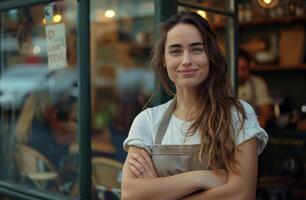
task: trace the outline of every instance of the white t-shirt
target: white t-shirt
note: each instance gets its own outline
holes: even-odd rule
[[[129,146],[136,146],[141,147],[147,149],[151,153],[152,146],[154,145],[156,134],[160,124],[163,116],[167,108],[172,100],[158,106],[146,109],[136,116],[130,129],[129,134],[123,144],[124,149],[127,151]],[[257,117],[252,107],[247,103],[241,100],[243,106],[246,114],[246,118],[244,122],[242,130],[238,133],[239,125],[239,120],[237,112],[232,109],[232,117],[234,126],[235,142],[236,146],[256,136],[259,142],[258,149],[258,155],[262,152],[268,141],[268,136],[264,129],[260,127],[258,122]],[[163,139],[161,145],[183,145],[200,144],[200,135],[196,133],[189,137],[185,137],[190,123],[179,119],[173,114],[171,118],[167,129]]]

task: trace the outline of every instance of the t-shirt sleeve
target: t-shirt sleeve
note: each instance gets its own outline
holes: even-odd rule
[[[137,115],[132,124],[127,138],[125,140],[123,144],[123,147],[127,152],[130,146],[135,146],[140,147],[146,149],[150,154],[151,152],[149,147],[153,144],[152,135],[152,129],[150,128],[149,117],[146,111],[146,110]]]
[[[241,130],[239,132],[240,123],[236,123],[239,121],[237,119],[235,124],[234,122],[235,138],[235,142],[236,146],[237,146],[255,137],[257,138],[258,142],[258,155],[262,152],[267,144],[268,139],[268,135],[264,129],[260,127],[259,123],[258,122],[256,114],[254,110],[250,105],[245,102],[242,103],[246,114],[246,117],[243,125]]]

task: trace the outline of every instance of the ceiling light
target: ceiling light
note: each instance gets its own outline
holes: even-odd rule
[[[114,10],[106,10],[105,12],[105,16],[108,18],[113,18],[116,14]]]
[[[54,15],[53,18],[53,22],[57,23],[61,21],[62,17],[61,15],[57,14],[58,15]]]
[[[271,8],[275,7],[278,2],[278,0],[258,0],[259,5],[263,7],[264,8]]]

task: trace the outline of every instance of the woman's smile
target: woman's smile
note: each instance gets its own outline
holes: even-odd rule
[[[177,71],[177,72],[183,76],[184,77],[189,77],[193,76],[196,72],[197,71],[199,70],[197,69],[192,69],[186,68],[188,69],[181,69]]]

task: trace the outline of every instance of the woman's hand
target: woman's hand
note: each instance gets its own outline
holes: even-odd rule
[[[156,171],[153,163],[151,158],[147,152],[148,151],[142,150],[141,149],[141,154],[132,154],[129,160],[128,161],[130,166],[129,167],[129,168],[131,171],[136,177],[137,178],[152,178],[159,177]]]

